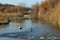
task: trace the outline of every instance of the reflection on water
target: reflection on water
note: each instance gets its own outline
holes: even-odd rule
[[[0,25],[0,40],[32,40],[30,39],[35,40],[40,40],[40,37],[43,37],[41,36],[46,37],[53,37],[51,36],[56,37],[60,37],[60,30],[52,27],[50,25],[46,24],[41,24],[41,21],[39,20],[33,19],[35,20],[27,19],[25,20],[24,20],[21,22],[18,21],[17,23],[17,21],[13,22],[11,22],[7,25]],[[17,28],[20,26],[23,28],[21,29]]]

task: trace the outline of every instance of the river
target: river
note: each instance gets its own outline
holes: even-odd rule
[[[60,35],[60,30],[51,26],[51,25],[39,23],[41,22],[37,20],[25,19],[27,20],[24,20],[20,22],[19,21],[17,22],[10,22],[9,24],[5,25],[0,25],[0,40],[40,40],[40,38],[45,39],[43,40],[47,39],[46,40],[50,38],[50,39],[54,38],[55,39],[59,39]],[[17,28],[20,26],[23,28],[21,29]]]

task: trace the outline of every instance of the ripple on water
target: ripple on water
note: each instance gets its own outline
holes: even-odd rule
[[[0,40],[26,40],[26,39],[14,38],[2,37],[0,37]]]

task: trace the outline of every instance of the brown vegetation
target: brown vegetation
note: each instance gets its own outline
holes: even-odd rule
[[[38,17],[43,20],[44,20],[48,23],[50,23],[56,26],[57,27],[59,27],[60,23],[60,7],[59,3],[60,5],[60,0],[49,0],[51,1],[46,1],[41,4],[39,8],[39,10]]]
[[[28,11],[32,9],[21,5],[17,5],[5,4],[1,4],[0,2],[0,24],[3,20],[3,22],[7,20],[5,19],[11,19],[9,20],[16,19],[23,19],[23,18],[26,13],[26,11]]]
[[[35,17],[35,19],[39,17],[36,16],[38,16],[39,8],[39,4],[37,3],[35,4],[33,4],[31,8],[32,8],[31,17],[32,18],[34,19]]]

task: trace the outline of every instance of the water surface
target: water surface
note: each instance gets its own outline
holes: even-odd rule
[[[10,22],[9,24],[5,25],[0,25],[0,40],[32,40],[30,39],[35,40],[40,40],[40,37],[58,37],[59,39],[60,35],[60,30],[51,26],[47,24],[42,24],[41,25],[40,20],[36,20],[26,19],[26,20],[21,21],[23,22]],[[23,28],[21,29],[17,28],[20,26]]]

